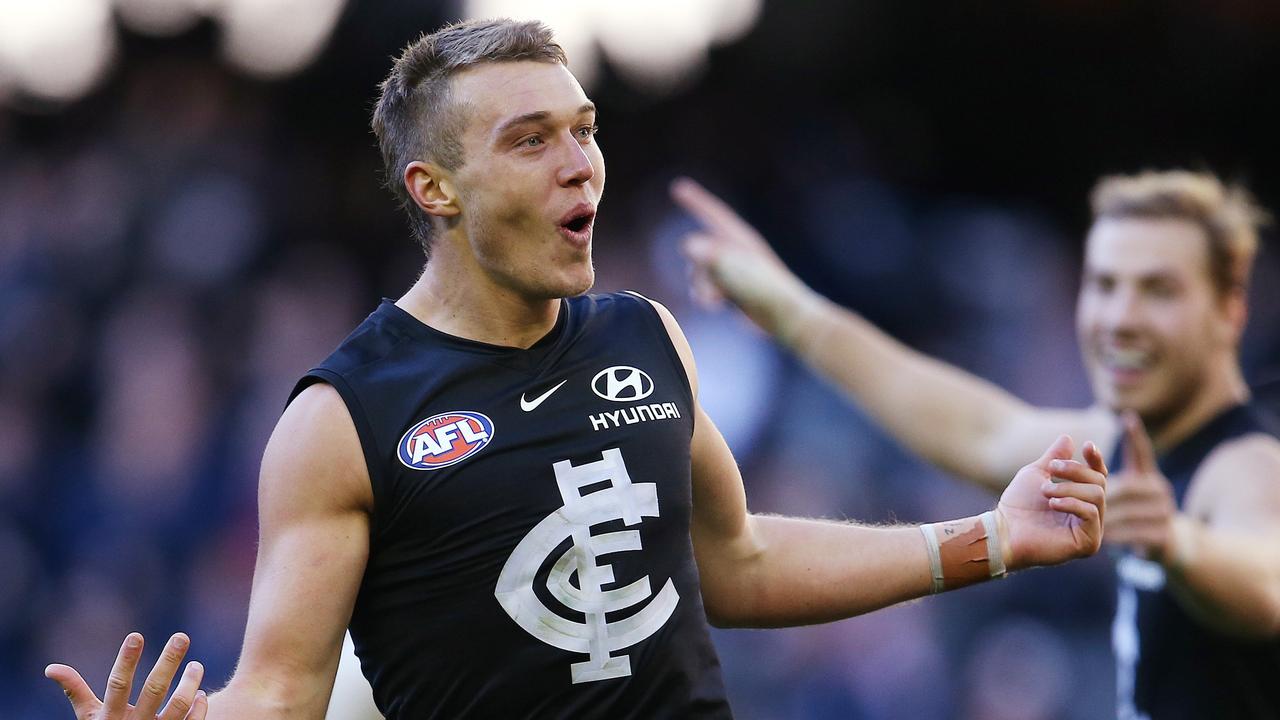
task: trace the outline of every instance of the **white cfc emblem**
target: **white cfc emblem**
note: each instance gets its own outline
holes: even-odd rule
[[[587,660],[570,664],[572,682],[576,684],[632,675],[629,655],[610,655],[646,639],[666,623],[680,598],[670,578],[654,597],[648,575],[617,589],[603,590],[603,586],[615,582],[612,566],[597,559],[612,553],[642,550],[639,530],[628,530],[591,535],[591,526],[621,519],[626,527],[637,526],[644,517],[659,517],[656,488],[654,483],[632,484],[619,449],[607,449],[601,460],[574,467],[569,461],[555,462],[553,468],[564,506],[542,520],[519,543],[503,567],[494,594],[506,613],[525,631],[545,643],[570,652],[588,654]],[[566,538],[573,543],[555,562],[547,580],[547,590],[561,605],[585,615],[584,623],[565,619],[545,606],[534,590],[535,576],[544,562]],[[653,596],[652,600],[634,615],[609,623],[605,614],[637,606]],[[609,486],[583,495],[582,488],[608,482]],[[576,587],[570,580],[576,574]]]

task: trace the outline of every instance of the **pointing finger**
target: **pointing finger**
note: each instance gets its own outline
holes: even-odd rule
[[[715,238],[705,233],[697,232],[688,234],[684,239],[681,245],[681,251],[684,256],[697,266],[705,266],[714,260],[716,255]]]
[[[1154,451],[1151,440],[1139,416],[1131,410],[1125,412],[1123,419],[1125,432],[1125,464],[1140,473],[1152,473],[1157,471],[1157,465]]]
[[[755,231],[732,208],[697,182],[683,176],[674,181],[671,186],[671,196],[680,206],[713,231],[717,230]]]
[[[83,678],[74,668],[61,664],[51,664],[45,670],[45,676],[58,683],[71,704],[77,720],[88,720],[101,703]]]

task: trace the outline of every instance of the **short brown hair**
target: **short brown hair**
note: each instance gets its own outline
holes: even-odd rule
[[[1208,243],[1209,273],[1216,288],[1222,296],[1233,290],[1246,289],[1258,246],[1258,228],[1270,221],[1270,216],[1242,184],[1225,184],[1211,172],[1173,171],[1148,171],[1133,175],[1104,176],[1095,186],[1090,196],[1094,220],[1127,218],[1182,219],[1198,225],[1205,233]]]
[[[380,86],[381,91],[372,118],[372,128],[378,140],[384,163],[386,184],[407,214],[414,234],[429,259],[433,231],[430,217],[416,205],[404,186],[402,174],[408,163],[425,159],[453,171],[465,162],[460,136],[465,127],[464,109],[452,103],[450,83],[453,74],[467,67],[483,63],[526,60],[567,64],[565,52],[555,41],[551,30],[539,22],[517,22],[506,18],[453,23],[431,34],[425,34],[407,46],[396,59],[390,73]]]

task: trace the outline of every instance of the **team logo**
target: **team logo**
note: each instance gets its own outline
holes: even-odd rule
[[[628,366],[613,366],[596,374],[592,381],[592,390],[598,397],[615,402],[627,402],[638,401],[651,395],[654,390],[654,383],[650,376],[642,370]]]
[[[618,583],[612,565],[600,562],[600,556],[642,549],[639,530],[631,529],[592,535],[591,526],[620,520],[629,528],[639,525],[644,517],[659,517],[656,484],[631,482],[619,449],[604,450],[601,460],[574,467],[568,460],[552,465],[564,505],[538,523],[517,545],[501,571],[494,594],[503,609],[524,630],[537,639],[562,650],[588,655],[585,661],[570,663],[571,681],[576,684],[632,675],[629,655],[612,655],[649,637],[668,621],[680,598],[670,578],[654,597],[648,576],[607,591],[603,586]],[[572,543],[556,560],[546,580],[546,591],[562,606],[583,615],[584,621],[569,620],[544,604],[534,585],[540,568],[567,539]],[[626,618],[610,622],[606,614],[633,608],[649,602]],[[583,496],[582,489],[604,483],[608,485]]]
[[[418,470],[432,470],[456,464],[479,452],[492,441],[494,430],[492,421],[481,413],[466,411],[456,411],[433,416],[416,424],[406,432],[399,444],[398,454],[401,462],[408,468]]]

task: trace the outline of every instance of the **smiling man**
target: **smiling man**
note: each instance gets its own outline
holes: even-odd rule
[[[167,709],[159,707],[187,646],[185,635],[172,639],[131,709],[128,694],[141,650],[141,636],[128,636],[101,701],[68,666],[50,666],[81,720],[316,718],[325,713],[347,625],[380,710],[391,720],[439,718],[727,718],[730,714],[707,624],[765,627],[830,621],[1040,565],[1091,555],[1100,545],[1106,470],[1096,446],[1084,445],[1084,463],[1074,461],[1072,439],[1060,436],[1013,478],[996,508],[979,516],[918,527],[883,527],[750,515],[735,460],[697,400],[698,382],[690,348],[667,310],[637,294],[583,295],[592,285],[593,218],[605,184],[594,111],[547,29],[536,23],[488,21],[450,26],[409,46],[384,84],[373,120],[391,182],[429,259],[420,278],[399,301],[382,303],[329,358],[300,381],[266,449],[260,480],[261,542],[241,660],[229,687],[207,699],[196,694],[199,666],[190,666]]]
[[[703,294],[722,294],[850,394],[868,413],[912,450],[953,473],[999,490],[1020,454],[1065,430],[1103,439],[1120,464],[1108,491],[1107,541],[1127,550],[1118,561],[1120,593],[1112,637],[1118,665],[1119,718],[1280,718],[1280,509],[1280,442],[1273,419],[1250,403],[1237,352],[1245,324],[1247,284],[1257,247],[1257,225],[1265,216],[1243,188],[1228,188],[1212,175],[1170,172],[1106,178],[1093,191],[1094,222],[1086,242],[1084,273],[1077,309],[1077,330],[1097,404],[1083,411],[1032,407],[995,386],[907,348],[860,318],[818,297],[785,268],[758,234],[717,199],[689,180],[676,185],[672,194],[706,226],[686,243]]]

